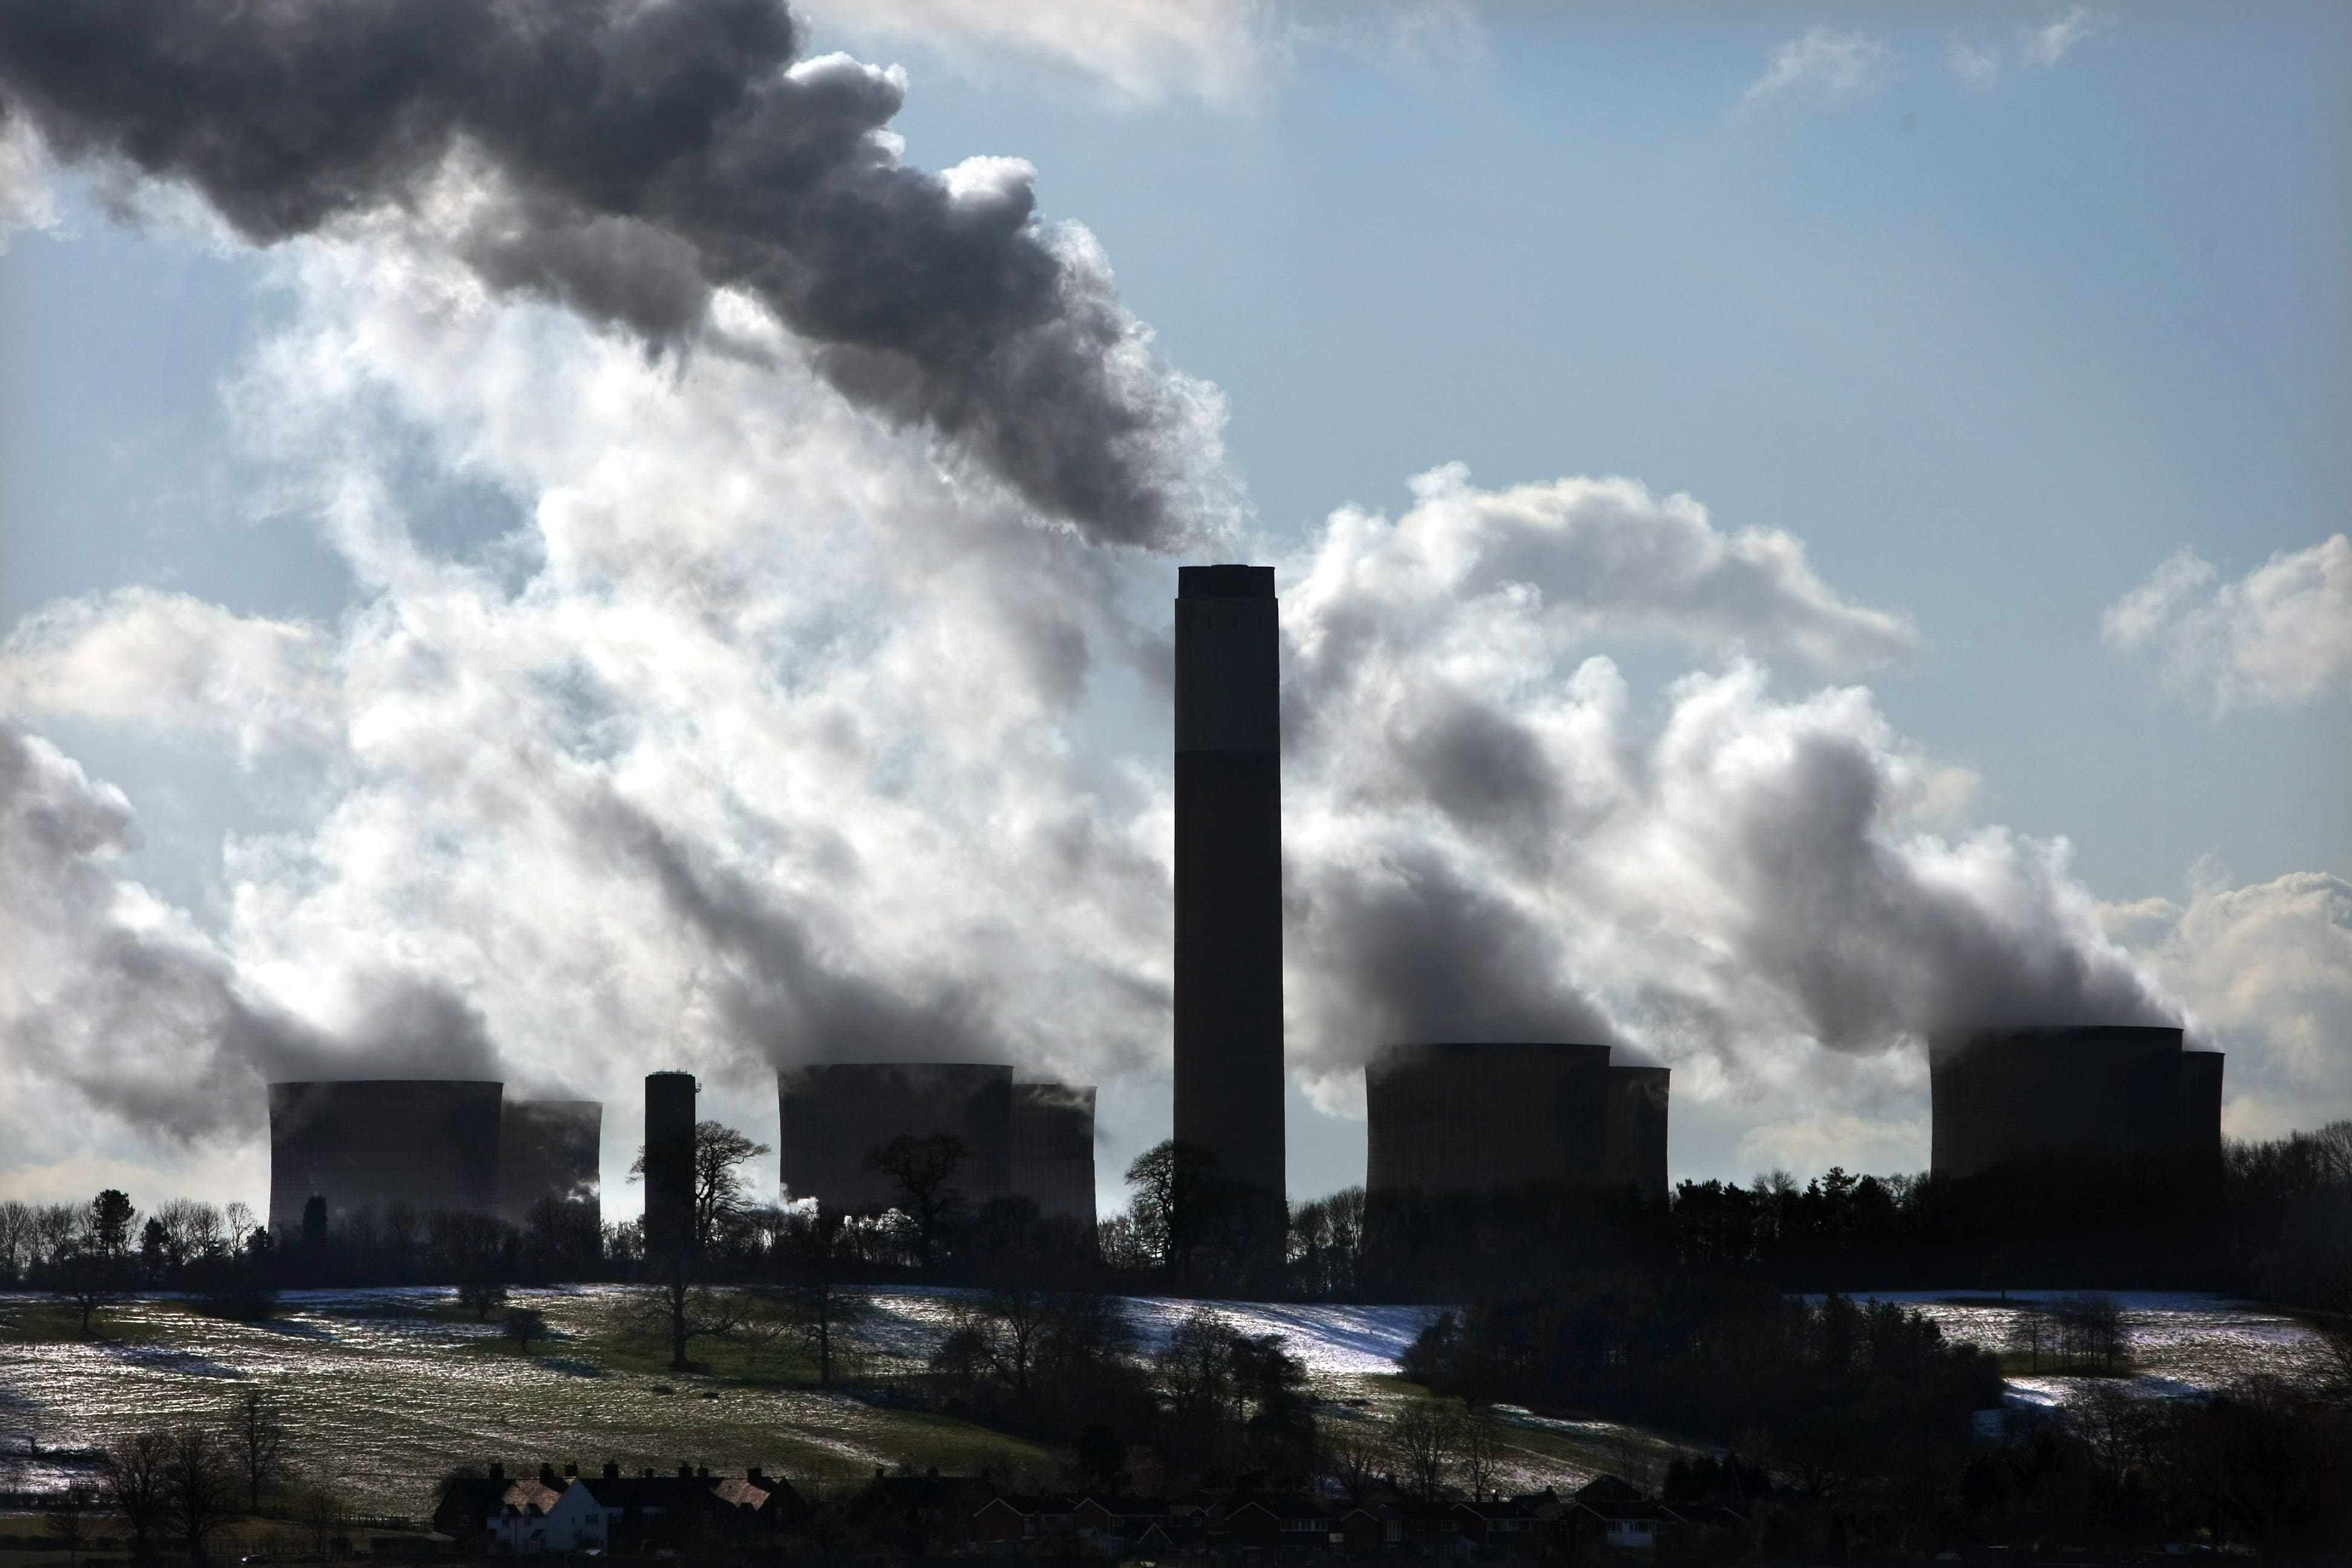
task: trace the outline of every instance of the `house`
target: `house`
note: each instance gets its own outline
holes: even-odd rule
[[[742,1478],[727,1478],[713,1483],[706,1495],[708,1511],[725,1532],[740,1540],[758,1543],[772,1543],[782,1537],[807,1527],[814,1515],[807,1503],[785,1479],[767,1477],[757,1465],[750,1467]]]
[[[1330,1512],[1312,1499],[1294,1494],[1255,1494],[1232,1500],[1224,1511],[1223,1524],[1226,1538],[1234,1544],[1273,1549],[1288,1548],[1327,1549],[1332,1542],[1337,1521]]]
[[[1105,1536],[1128,1537],[1156,1525],[1165,1530],[1171,1518],[1170,1504],[1164,1498],[1100,1494],[1078,1499],[1074,1507],[1078,1528]]]
[[[432,1518],[432,1529],[465,1549],[486,1542],[490,1521],[498,1515],[511,1482],[501,1464],[493,1462],[483,1475],[454,1474],[444,1482]]]
[[[1518,1555],[1523,1549],[1531,1550],[1540,1523],[1535,1508],[1525,1502],[1496,1499],[1456,1503],[1453,1511],[1461,1522],[1462,1531],[1475,1547],[1498,1555]]]
[[[1340,1511],[1335,1529],[1349,1550],[1357,1552],[1392,1548],[1401,1545],[1403,1540],[1402,1515],[1394,1506],[1355,1504]]]
[[[1594,1548],[1645,1553],[1655,1552],[1663,1510],[1622,1479],[1604,1474],[1586,1485],[1564,1502],[1550,1522],[1555,1542],[1571,1554]]]
[[[1658,1531],[1661,1548],[1681,1557],[1728,1558],[1741,1554],[1749,1535],[1749,1517],[1744,1510],[1726,1504],[1681,1501],[1661,1503]]]
[[[1391,1510],[1402,1542],[1424,1555],[1467,1555],[1473,1544],[1463,1530],[1463,1521],[1450,1505],[1433,1501],[1406,1500],[1394,1505]]]
[[[971,1538],[975,1516],[995,1493],[983,1479],[940,1476],[935,1468],[923,1476],[891,1475],[878,1466],[871,1483],[849,1500],[846,1510],[847,1522],[872,1534],[887,1537],[903,1549],[919,1553],[932,1545],[944,1552],[967,1543]]]
[[[1070,1539],[1079,1533],[1078,1500],[1057,1494],[1007,1494],[990,1499],[972,1515],[971,1540],[983,1546],[1031,1548],[1042,1542]]]
[[[509,1489],[498,1516],[490,1521],[489,1545],[498,1553],[526,1554],[604,1548],[608,1544],[611,1525],[617,1513],[602,1507],[574,1474],[563,1480],[561,1491],[555,1489],[552,1470],[544,1470],[539,1482],[516,1484]]]

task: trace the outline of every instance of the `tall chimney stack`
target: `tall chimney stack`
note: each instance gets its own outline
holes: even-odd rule
[[[1280,1204],[1285,1191],[1285,1160],[1277,628],[1274,568],[1248,565],[1181,567],[1175,614],[1174,1136],[1216,1156],[1218,1176]]]
[[[645,1247],[648,1258],[678,1258],[695,1250],[694,1202],[694,1136],[698,1081],[688,1072],[667,1071],[649,1074],[645,1080]]]

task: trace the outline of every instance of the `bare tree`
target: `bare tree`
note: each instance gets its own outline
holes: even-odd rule
[[[259,1386],[248,1386],[234,1407],[228,1427],[228,1445],[246,1486],[247,1512],[258,1515],[263,1488],[280,1476],[288,1433],[277,1400]]]
[[[106,1500],[131,1531],[134,1558],[143,1561],[151,1554],[150,1541],[157,1527],[166,1520],[169,1504],[168,1466],[171,1455],[171,1439],[162,1432],[144,1432],[125,1436],[105,1448],[100,1458],[100,1474]]]
[[[1474,1500],[1493,1494],[1497,1487],[1504,1449],[1501,1430],[1488,1411],[1466,1405],[1457,1413],[1455,1434],[1456,1453],[1464,1480]]]
[[[1459,1420],[1454,1409],[1436,1400],[1417,1400],[1408,1405],[1391,1423],[1390,1442],[1408,1489],[1421,1499],[1433,1501],[1440,1496],[1456,1461]]]
[[[209,1539],[236,1512],[239,1480],[229,1452],[211,1428],[190,1424],[174,1431],[168,1439],[164,1467],[166,1510],[184,1541],[192,1563],[204,1562]]]
[[[1387,1451],[1373,1423],[1359,1419],[1323,1424],[1325,1466],[1350,1496],[1360,1498],[1382,1470]]]
[[[68,1568],[78,1568],[79,1553],[90,1544],[90,1520],[87,1499],[79,1489],[69,1489],[48,1511],[47,1525],[48,1532],[68,1553]]]
[[[295,1498],[295,1519],[309,1537],[312,1552],[323,1558],[331,1552],[345,1521],[345,1511],[332,1480],[315,1478],[301,1488]]]
[[[919,1268],[927,1274],[932,1269],[940,1233],[947,1220],[963,1205],[965,1196],[955,1184],[960,1168],[969,1156],[969,1148],[953,1134],[940,1133],[921,1137],[905,1133],[867,1152],[866,1165],[893,1178],[899,1196],[899,1206],[915,1226]]]
[[[709,1251],[745,1205],[743,1183],[737,1168],[747,1162],[772,1153],[771,1147],[712,1119],[696,1123],[693,1142],[694,1200],[694,1235],[698,1249]],[[644,1179],[645,1152],[641,1145],[627,1175],[632,1182]]]

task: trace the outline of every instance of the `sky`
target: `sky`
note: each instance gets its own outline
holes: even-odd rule
[[[377,0],[267,19],[214,2],[87,14],[23,0],[0,27],[0,1196],[261,1197],[266,1079],[445,1071],[604,1100],[607,1215],[625,1215],[643,1072],[695,1069],[715,1114],[772,1140],[776,1064],[827,1058],[989,1058],[1100,1087],[1099,1190],[1168,1128],[1169,603],[1181,561],[1270,562],[1283,596],[1289,1173],[1294,1198],[1362,1179],[1361,1061],[1395,1039],[1597,1038],[1673,1068],[1676,1178],[1926,1166],[1927,1042],[2001,1023],[2172,1020],[2230,1057],[2225,1129],[2270,1137],[2352,1112],[2352,23],[2324,5],[998,5],[581,0],[554,29],[448,45],[433,0]]]

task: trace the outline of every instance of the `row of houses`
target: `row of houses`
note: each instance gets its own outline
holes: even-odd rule
[[[1172,1555],[1584,1557],[1601,1551],[1709,1555],[1744,1541],[1749,1521],[1744,1510],[1716,1504],[1654,1502],[1617,1478],[1602,1476],[1577,1491],[1446,1502],[1357,1500],[1251,1491],[1196,1492],[1174,1498],[1100,1493],[1012,1494],[981,1478],[893,1475],[881,1471],[832,1510],[834,1525],[913,1553]],[[818,1528],[817,1513],[787,1481],[753,1468],[739,1477],[681,1465],[677,1473],[625,1475],[611,1462],[597,1475],[544,1466],[536,1477],[509,1477],[496,1464],[482,1477],[454,1477],[443,1489],[434,1529],[458,1549],[520,1555],[584,1552],[639,1552],[687,1544],[782,1548]]]

